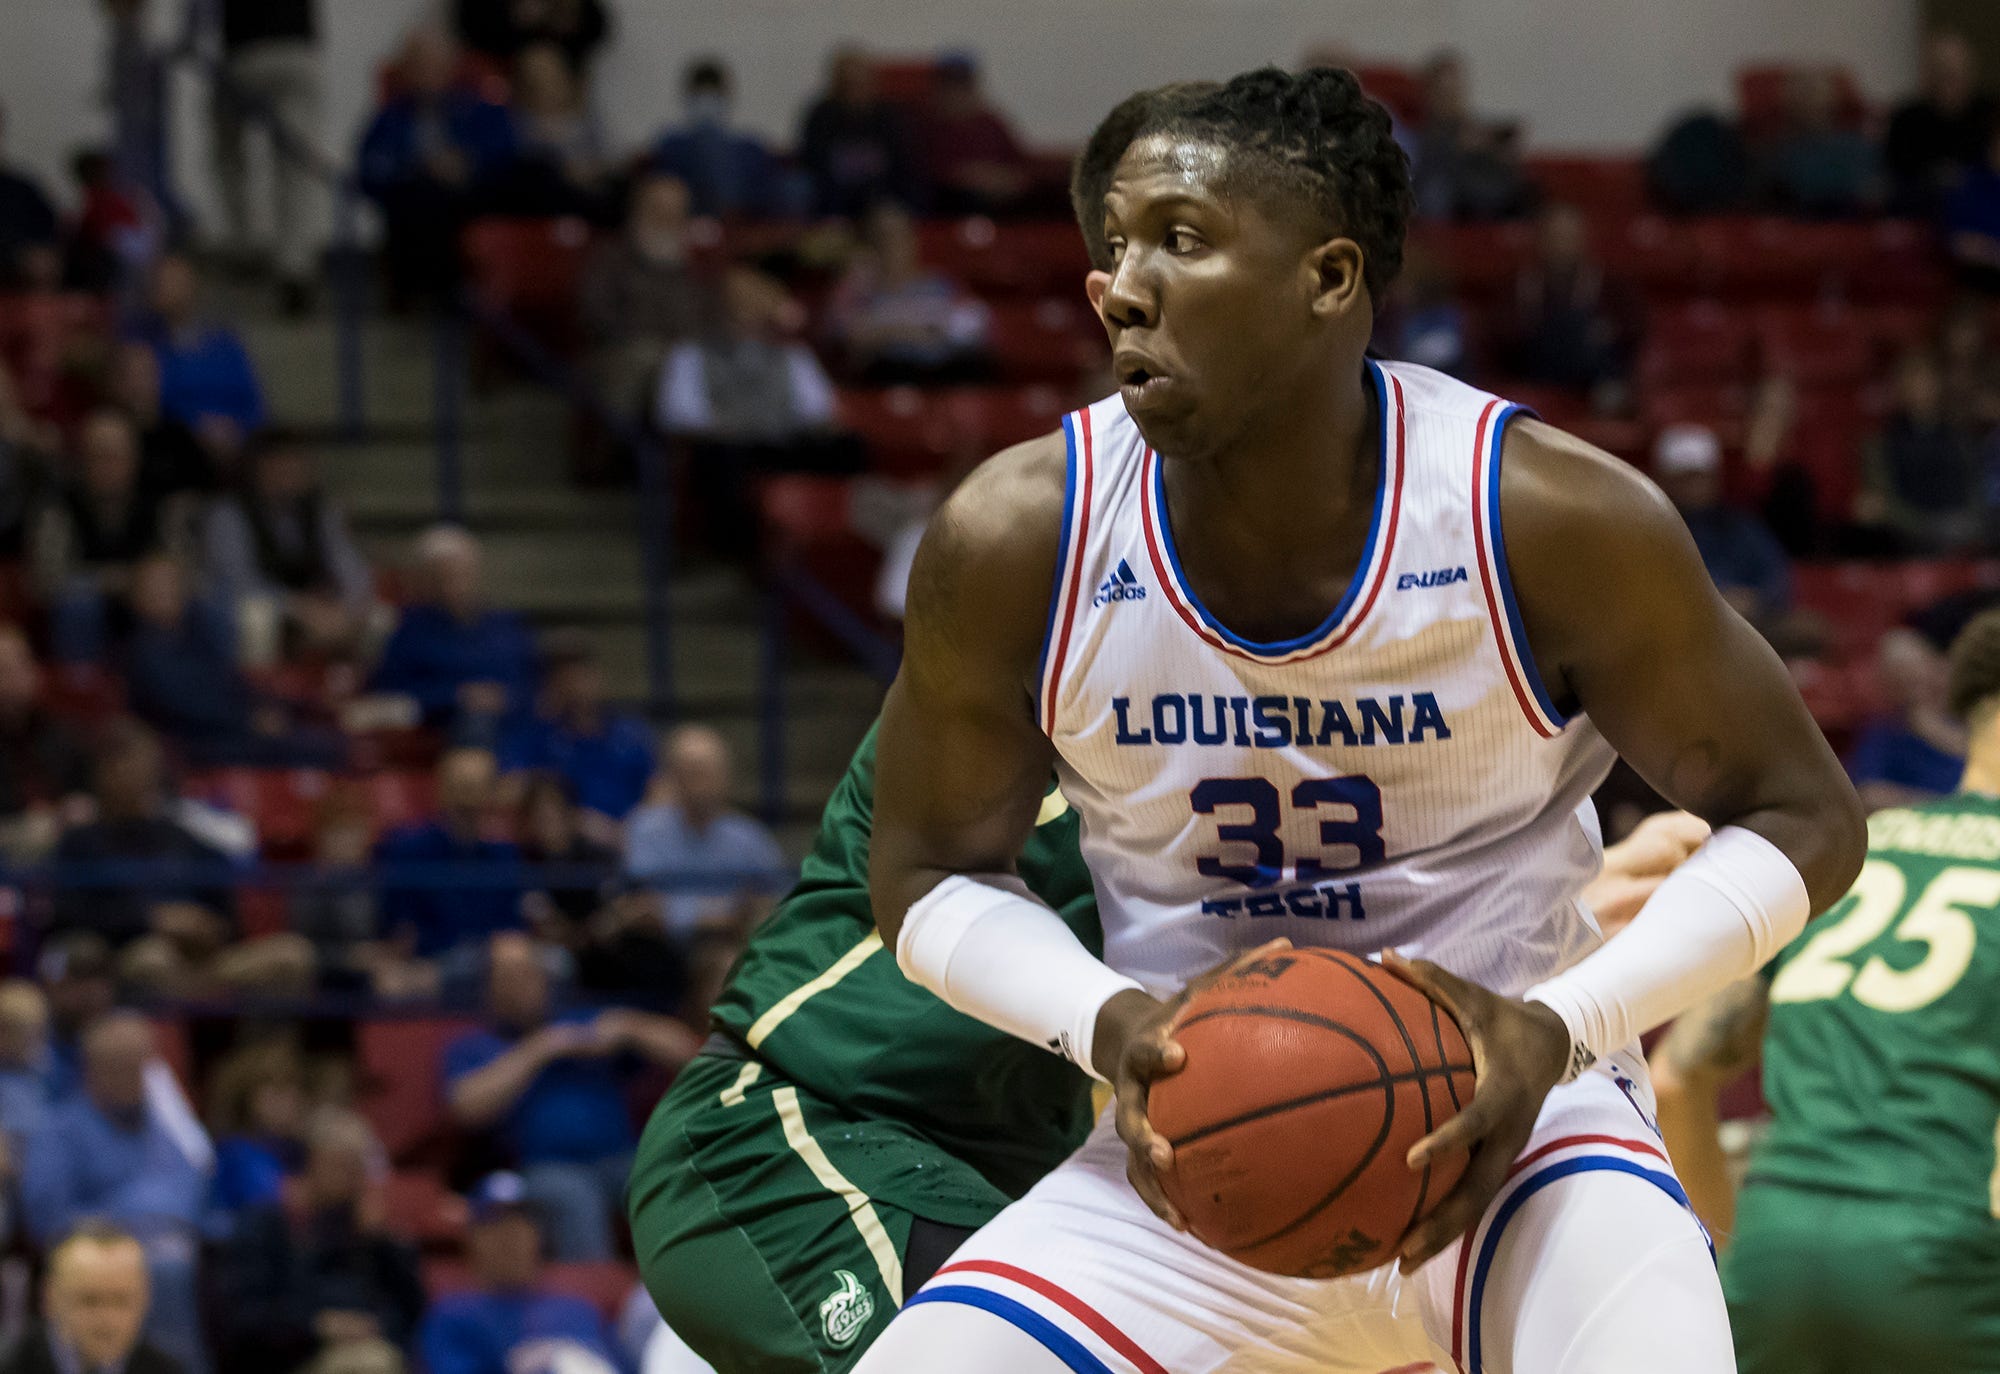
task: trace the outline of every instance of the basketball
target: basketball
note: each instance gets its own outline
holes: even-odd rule
[[[1290,950],[1242,966],[1189,1000],[1174,1031],[1187,1056],[1182,1071],[1153,1085],[1148,1106],[1151,1124],[1175,1146],[1175,1165],[1161,1180],[1195,1237],[1244,1264],[1274,1274],[1321,1279],[1372,1269],[1390,1260],[1408,1229],[1453,1186],[1463,1168],[1463,1156],[1437,1161],[1418,1173],[1406,1167],[1407,1151],[1469,1101],[1475,1081],[1471,1052],[1455,1021],[1423,993],[1370,962],[1341,951]]]

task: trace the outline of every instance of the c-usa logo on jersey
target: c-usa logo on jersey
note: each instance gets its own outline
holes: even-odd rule
[[[1093,607],[1102,607],[1112,602],[1144,600],[1147,594],[1146,588],[1140,585],[1127,560],[1121,559],[1113,573],[1100,585],[1092,602]]]

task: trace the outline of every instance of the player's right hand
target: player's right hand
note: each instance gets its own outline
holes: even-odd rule
[[[1100,1010],[1093,1037],[1093,1064],[1114,1089],[1116,1129],[1128,1148],[1128,1181],[1153,1212],[1174,1229],[1183,1232],[1187,1224],[1166,1196],[1158,1177],[1173,1167],[1172,1143],[1152,1129],[1146,1112],[1151,1083],[1180,1071],[1186,1061],[1185,1049],[1173,1038],[1174,1023],[1191,997],[1241,965],[1292,947],[1288,939],[1279,939],[1229,959],[1189,982],[1173,999],[1163,1002],[1135,989],[1118,993]]]

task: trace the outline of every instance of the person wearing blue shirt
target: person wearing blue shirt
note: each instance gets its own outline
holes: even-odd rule
[[[461,52],[449,34],[433,25],[412,32],[398,68],[401,90],[376,113],[363,138],[359,159],[360,187],[381,207],[386,227],[385,259],[393,289],[405,301],[443,293],[458,281],[457,237],[482,196],[518,156],[517,129],[507,110],[458,85]]]
[[[503,773],[545,771],[561,777],[577,805],[615,821],[622,821],[642,800],[655,768],[654,744],[648,727],[634,716],[609,710],[605,702],[602,670],[588,644],[570,638],[549,643],[542,657],[543,681],[538,712],[503,729],[497,750]]]
[[[117,1012],[98,1019],[83,1036],[83,1092],[55,1106],[27,1142],[20,1180],[22,1211],[29,1235],[41,1246],[49,1246],[90,1218],[109,1220],[131,1232],[145,1250],[155,1295],[147,1332],[191,1370],[205,1369],[196,1288],[197,1229],[208,1190],[206,1160],[197,1161],[184,1134],[165,1118],[147,1090],[146,1076],[153,1049],[150,1026],[137,1013]]]
[[[162,414],[192,430],[216,458],[226,464],[267,420],[266,402],[256,368],[239,336],[230,328],[203,319],[198,312],[200,284],[194,263],[182,253],[165,253],[154,265],[149,288],[150,314],[138,329],[138,339],[151,347],[159,361]]]
[[[371,680],[375,691],[403,694],[415,699],[429,725],[454,730],[464,742],[490,742],[503,720],[526,713],[533,704],[535,677],[534,644],[528,628],[518,615],[485,606],[482,594],[482,555],[477,539],[459,527],[441,525],[426,532],[418,541],[417,560],[431,600],[405,607]]]
[[[627,875],[659,892],[664,925],[670,937],[688,945],[712,940],[726,947],[763,915],[784,880],[777,874],[785,865],[784,854],[767,828],[729,807],[731,764],[726,744],[711,727],[692,725],[678,728],[667,742],[666,800],[634,812],[627,823],[625,861]]]
[[[1844,765],[1869,811],[1913,804],[1957,791],[1965,768],[1966,728],[1949,710],[1949,666],[1944,650],[1916,628],[1899,627],[1884,633],[1877,650],[1877,672],[1896,709],[1863,725]]]
[[[528,1196],[541,1208],[553,1257],[564,1260],[611,1259],[614,1229],[637,1137],[627,1097],[632,1076],[645,1063],[675,1068],[693,1052],[695,1035],[672,1019],[620,1009],[589,1015],[556,1013],[548,975],[535,944],[524,935],[495,936],[488,949],[487,992],[488,1028],[468,1033],[446,1047],[441,1065],[448,1107],[457,1126],[469,1132],[492,1132],[520,1166]]]
[[[444,960],[447,982],[472,967],[483,942],[495,933],[521,927],[520,853],[513,843],[487,838],[483,832],[493,803],[496,769],[491,752],[464,746],[447,751],[437,767],[437,817],[393,832],[376,845],[375,861],[382,871],[381,920],[390,937],[409,941],[417,958]],[[464,871],[464,885],[451,882],[454,867]]]
[[[684,80],[685,124],[662,133],[653,152],[653,167],[680,180],[688,187],[692,212],[703,217],[734,218],[780,217],[802,213],[811,191],[800,181],[794,189],[762,141],[730,125],[733,77],[719,58],[704,57],[688,65]]]
[[[1653,475],[1685,521],[1707,572],[1731,605],[1754,624],[1765,623],[1788,609],[1791,599],[1790,563],[1775,535],[1753,515],[1723,502],[1721,446],[1713,432],[1699,425],[1685,424],[1666,427],[1656,441]]]
[[[601,1313],[581,1299],[553,1292],[544,1285],[542,1246],[535,1208],[520,1177],[506,1173],[489,1176],[473,1194],[466,1252],[472,1273],[472,1288],[440,1297],[423,1320],[417,1345],[427,1374],[509,1374],[525,1368],[560,1369],[577,1374],[622,1374],[616,1344]],[[537,1347],[540,1359],[533,1359],[529,1346]]]

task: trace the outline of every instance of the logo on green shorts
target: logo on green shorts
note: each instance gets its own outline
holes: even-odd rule
[[[872,1318],[875,1306],[872,1297],[852,1273],[845,1270],[836,1270],[835,1275],[840,1287],[820,1303],[819,1311],[826,1340],[838,1348],[851,1344]]]

